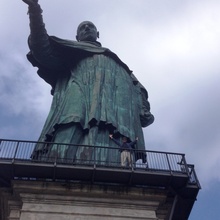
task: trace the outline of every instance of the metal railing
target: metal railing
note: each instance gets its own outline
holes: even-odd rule
[[[111,147],[90,146],[82,145],[75,145],[58,143],[36,142],[32,141],[16,140],[0,139],[0,163],[3,161],[7,161],[13,163],[17,161],[26,163],[36,161],[39,163],[51,163],[71,165],[82,165],[103,166],[111,168],[117,167],[121,167],[120,159],[120,155],[119,148]],[[133,168],[138,169],[143,169],[149,171],[159,172],[180,173],[188,175],[189,179],[189,183],[199,185],[199,183],[193,165],[188,165],[185,159],[185,155],[180,153],[163,152],[146,150],[145,151],[135,150],[132,153],[133,165],[132,163]],[[73,149],[74,155],[61,156],[60,152],[61,152],[63,148]],[[33,152],[37,145],[42,145],[40,155],[33,157]],[[49,146],[53,146],[53,148],[56,153],[51,154],[47,152]],[[82,152],[87,152],[87,155],[82,156]]]

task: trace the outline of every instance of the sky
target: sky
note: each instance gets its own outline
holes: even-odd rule
[[[219,205],[220,189],[220,173],[218,169],[220,165],[220,0],[214,0],[79,0],[39,0],[43,11],[44,20],[49,35],[54,35],[61,38],[75,40],[76,30],[79,23],[85,20],[90,20],[96,25],[100,33],[100,41],[103,46],[112,50],[125,62],[148,91],[152,114],[155,116],[155,122],[148,127],[143,129],[145,138],[146,149],[151,150],[184,153],[189,164],[194,164],[202,188],[188,220],[199,220],[220,219]],[[37,141],[49,110],[52,98],[50,94],[50,86],[36,74],[37,69],[31,66],[25,57],[28,51],[27,40],[29,33],[29,22],[27,12],[27,6],[20,0],[0,0],[0,78],[0,138],[7,139],[32,140]]]

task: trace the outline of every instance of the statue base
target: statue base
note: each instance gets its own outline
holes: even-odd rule
[[[136,187],[132,186],[132,187],[120,185],[99,185],[87,183],[67,182],[61,182],[35,181],[13,180],[10,188],[0,188],[1,200],[1,219],[16,220],[43,220],[47,219],[60,220],[64,219],[69,220],[122,220],[127,219],[136,220],[162,220],[169,216],[172,209],[172,205],[174,201],[174,197],[168,197],[169,192],[165,189]]]

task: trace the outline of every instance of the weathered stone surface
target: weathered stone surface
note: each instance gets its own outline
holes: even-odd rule
[[[167,195],[167,190],[163,189],[145,189],[136,187],[118,186],[107,186],[73,183],[62,183],[39,181],[14,181],[12,185],[12,192],[10,196],[5,197],[5,204],[4,208],[9,208],[9,219],[24,220],[43,220],[47,219],[60,220],[104,220],[120,220],[128,219],[137,220],[141,219],[150,220],[158,220],[157,212],[161,204],[166,203]],[[169,213],[169,207],[165,216]],[[14,205],[11,202],[13,197]]]

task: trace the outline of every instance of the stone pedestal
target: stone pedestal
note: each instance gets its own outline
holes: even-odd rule
[[[17,180],[12,182],[12,185],[10,189],[1,189],[1,210],[3,210],[1,220],[44,220],[48,219],[55,220],[123,220],[127,219],[136,220],[159,220],[166,219],[170,212],[172,203],[171,199],[167,197],[168,193],[166,189],[150,189],[135,187],[131,187],[119,185],[97,185],[85,183],[50,182],[44,181],[19,181]]]

